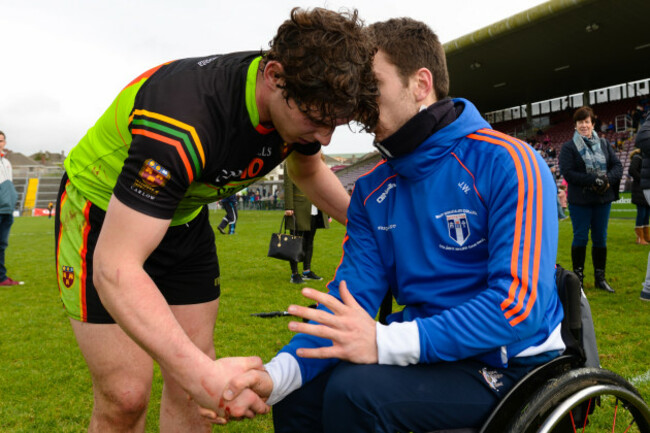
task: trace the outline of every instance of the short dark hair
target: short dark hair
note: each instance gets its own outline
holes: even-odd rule
[[[276,35],[270,43],[270,49],[265,55],[265,62],[269,60],[278,61],[283,67],[283,95],[286,100],[293,99],[300,110],[316,123],[335,126],[337,119],[352,119],[362,124],[367,131],[373,130],[378,120],[378,85],[372,69],[372,61],[376,50],[370,37],[365,30],[356,10],[349,12],[336,12],[321,8],[309,10],[293,8],[290,17],[279,28]]]
[[[573,117],[573,122],[576,123],[581,120],[585,120],[586,118],[590,118],[592,123],[594,123],[595,117],[594,113],[591,107],[587,106],[582,106],[575,111]]]
[[[4,132],[2,131],[0,131],[0,135],[1,135],[6,138],[6,136]]]
[[[433,76],[436,99],[441,100],[447,97],[449,92],[449,77],[444,49],[435,32],[424,23],[407,17],[390,19],[386,21],[374,23],[369,27],[377,48],[386,54],[391,63],[395,65],[404,82],[419,69],[423,67],[429,69]]]

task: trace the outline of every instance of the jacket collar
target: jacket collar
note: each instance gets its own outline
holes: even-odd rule
[[[397,131],[381,142],[374,142],[373,144],[386,159],[396,158],[412,152],[427,138],[437,131],[452,123],[456,118],[456,114],[452,100],[446,98],[431,105],[414,116],[408,121]]]

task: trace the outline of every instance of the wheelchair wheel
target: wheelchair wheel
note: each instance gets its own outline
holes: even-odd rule
[[[543,388],[537,391],[521,411],[514,417],[509,429],[509,433],[560,433],[577,432],[592,433],[601,432],[650,433],[650,410],[634,387],[623,378],[608,370],[593,368],[583,368],[570,371],[559,377],[549,380]]]

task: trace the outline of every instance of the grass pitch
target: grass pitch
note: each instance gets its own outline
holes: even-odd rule
[[[0,431],[5,433],[26,432],[85,432],[92,408],[91,380],[58,297],[54,265],[54,220],[41,217],[16,218],[12,229],[6,262],[10,277],[25,281],[25,286],[0,287]],[[221,306],[216,326],[215,343],[218,356],[260,355],[267,362],[293,335],[287,329],[288,317],[265,319],[250,316],[257,312],[283,310],[291,303],[307,305],[311,302],[300,295],[300,286],[289,283],[290,272],[288,263],[266,257],[270,235],[279,228],[282,211],[241,211],[235,236],[216,235],[222,275],[222,291]],[[612,295],[593,289],[593,270],[587,258],[585,286],[593,310],[602,366],[620,374],[635,384],[646,400],[650,400],[650,372],[647,362],[650,357],[649,325],[650,303],[638,299],[644,276],[650,247],[635,245],[632,214],[621,214],[629,219],[618,219],[614,212],[609,225],[607,278],[618,293]],[[335,222],[330,229],[317,231],[312,269],[326,278],[322,281],[310,281],[308,286],[324,290],[340,260],[343,226]],[[257,432],[272,431],[271,416],[266,416],[214,428],[215,432]],[[560,223],[558,262],[570,269],[571,222],[567,220]],[[156,371],[147,422],[147,432],[157,432],[161,377]],[[215,229],[224,212],[219,211],[210,216]]]

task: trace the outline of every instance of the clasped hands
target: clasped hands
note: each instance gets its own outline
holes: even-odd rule
[[[607,176],[603,174],[604,175],[598,175],[594,181],[593,185],[592,186],[593,190],[598,194],[602,195],[606,192],[610,185],[609,180]]]
[[[376,340],[376,322],[357,302],[347,288],[345,281],[339,284],[340,300],[331,295],[309,288],[303,288],[302,295],[327,307],[331,312],[295,305],[288,306],[288,311],[291,315],[312,321],[317,323],[305,323],[301,321],[291,321],[288,326],[291,331],[321,337],[332,341],[332,345],[318,348],[298,348],[297,355],[304,358],[336,358],[359,364],[370,364],[379,362]],[[217,411],[205,408],[200,409],[201,415],[213,423],[224,424],[231,420],[238,420],[244,418],[252,418],[256,415],[267,413],[270,409],[266,402],[273,389],[273,383],[270,376],[266,370],[256,365],[242,373],[233,375],[225,388]]]

